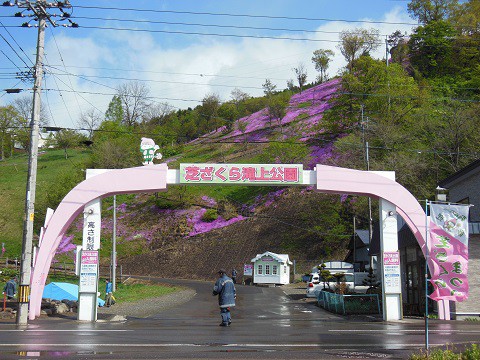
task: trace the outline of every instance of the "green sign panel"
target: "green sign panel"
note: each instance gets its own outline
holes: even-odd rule
[[[303,182],[303,164],[287,164],[289,165],[281,164],[180,164],[180,183],[187,184],[231,184],[254,185],[301,185]]]

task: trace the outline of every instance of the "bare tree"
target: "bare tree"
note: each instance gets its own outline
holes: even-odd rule
[[[16,123],[15,138],[21,145],[25,149],[29,149],[30,145],[30,134],[32,115],[32,99],[28,96],[23,96],[25,97],[18,98],[13,102],[13,106],[15,109],[18,115],[16,118]],[[40,108],[40,114],[39,127],[41,128],[47,126],[49,117],[45,106],[42,101]]]
[[[81,112],[80,117],[78,122],[78,126],[83,129],[87,130],[89,133],[89,139],[91,140],[93,136],[93,131],[98,128],[99,125],[101,124],[102,118],[101,114],[94,109],[93,107],[88,110],[84,112]]]
[[[133,81],[120,85],[117,89],[117,95],[121,100],[124,112],[124,117],[123,121],[125,125],[132,126],[140,120],[147,110],[149,105],[148,98],[150,91],[146,85],[137,81]]]
[[[334,52],[332,50],[318,49],[320,50],[315,50],[313,53],[312,61],[314,64],[315,68],[320,74],[318,78],[318,83],[322,83],[327,80],[327,70],[332,57],[334,56]]]
[[[7,142],[11,142],[11,136],[13,132],[13,128],[17,114],[13,106],[9,105],[10,106],[0,107],[0,160],[5,160],[5,150],[7,147]]]
[[[143,121],[146,122],[158,124],[161,124],[164,120],[167,117],[174,111],[174,107],[166,102],[161,102],[159,103],[151,104],[146,110],[143,116]]]
[[[32,115],[32,98],[28,96],[24,96],[16,99],[13,103],[13,105],[19,116],[21,123],[27,126],[30,124]],[[42,101],[40,109],[40,117],[39,124],[40,128],[47,126],[49,122],[49,116],[45,105]]]
[[[303,86],[306,84],[307,78],[307,72],[304,64],[303,63],[299,63],[297,67],[293,69],[295,73],[296,79],[298,83],[300,90],[300,94],[303,90]]]
[[[368,55],[372,51],[376,49],[380,46],[379,37],[379,31],[375,29],[370,29],[370,30],[358,28],[353,30],[345,30],[340,33],[340,44],[338,45],[339,49],[347,62],[347,67],[351,73],[354,61],[362,55]]]
[[[245,101],[250,97],[249,94],[237,88],[235,88],[231,93],[231,98],[237,109],[241,103]]]

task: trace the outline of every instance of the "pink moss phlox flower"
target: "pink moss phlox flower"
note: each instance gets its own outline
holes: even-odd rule
[[[214,199],[207,196],[202,196],[202,201],[204,201],[208,206],[213,207],[217,205],[217,201]]]
[[[211,222],[205,222],[201,220],[207,209],[202,208],[194,211],[192,216],[188,218],[187,223],[193,228],[190,232],[187,237],[193,236],[211,231],[212,230],[228,226],[244,219],[244,217],[240,215],[234,218],[227,220],[219,216],[217,219]]]
[[[327,143],[326,145],[322,147],[318,146],[312,146],[311,149],[312,150],[310,154],[311,158],[311,159],[308,164],[308,168],[312,169],[314,168],[316,164],[321,164],[332,158],[333,154],[334,146],[333,148],[333,143]]]
[[[203,233],[208,232],[212,230],[222,228],[230,225],[239,221],[243,220],[245,218],[241,215],[240,215],[236,217],[228,220],[226,220],[221,217],[219,217],[215,220],[211,222],[203,222],[201,221],[195,224],[192,231],[190,232],[188,236],[192,236]]]
[[[60,243],[56,251],[56,254],[59,254],[68,252],[72,251],[76,249],[76,245],[72,243],[72,241],[74,237],[73,235],[69,236],[64,236],[60,242]]]

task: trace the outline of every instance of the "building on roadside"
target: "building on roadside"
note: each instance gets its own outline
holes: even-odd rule
[[[288,254],[276,254],[268,251],[262,254],[259,254],[250,261],[253,263],[253,283],[256,284],[277,285],[278,284],[282,285],[290,283],[290,266],[292,263],[289,259]]]
[[[453,203],[462,203],[474,205],[469,212],[469,243],[468,250],[469,254],[468,269],[469,297],[466,301],[460,302],[451,302],[452,317],[457,318],[480,315],[480,158],[447,178],[439,182],[439,186],[438,191],[446,193],[446,200]]]

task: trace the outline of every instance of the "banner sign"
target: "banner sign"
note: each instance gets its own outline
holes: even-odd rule
[[[180,183],[215,184],[233,184],[256,185],[299,185],[303,183],[303,164],[284,165],[280,164],[180,164]]]
[[[430,281],[433,285],[434,291],[429,297],[434,300],[440,300],[463,301],[467,299],[469,290],[467,278],[468,262],[468,219],[469,205],[458,205],[430,204],[430,225],[428,241],[429,261],[428,265],[430,270],[431,277]]]
[[[385,289],[385,294],[397,294],[401,293],[400,268],[400,260],[399,251],[393,252],[383,252],[383,269]]]
[[[244,276],[252,276],[253,274],[253,265],[251,264],[244,264]]]
[[[81,254],[80,273],[79,292],[90,292],[97,293],[97,280],[98,274],[99,256],[98,251],[87,251],[83,250]]]

